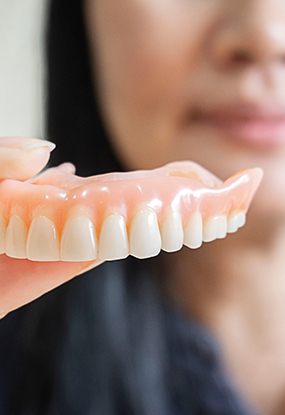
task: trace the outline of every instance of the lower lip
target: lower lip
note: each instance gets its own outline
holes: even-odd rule
[[[205,126],[209,126],[223,133],[225,133],[236,141],[239,141],[250,146],[253,146],[268,149],[273,149],[285,145],[285,119],[279,120],[267,120],[263,119],[255,120],[242,120],[244,121],[236,120],[207,119],[199,121]]]

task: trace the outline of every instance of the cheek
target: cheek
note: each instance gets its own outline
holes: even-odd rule
[[[197,66],[197,61],[203,56],[205,43],[208,37],[214,18],[214,9],[210,10],[209,3],[206,9],[193,0],[188,1],[164,0],[124,0],[124,7],[116,0],[97,0],[93,13],[95,21],[89,27],[92,37],[92,44],[96,46],[97,61],[100,79],[103,83],[102,90],[107,91],[109,95],[115,93],[134,99],[145,101],[148,97],[180,89],[182,82],[185,89],[185,83],[191,82],[191,70]]]
[[[124,0],[124,7],[115,0],[96,0],[95,7],[95,20],[89,22],[89,32],[91,39],[93,53],[95,53],[96,78],[104,119],[114,145],[129,167],[149,167],[169,161],[173,158],[173,137],[177,136],[178,121],[185,110],[186,94],[193,70],[201,53],[201,44],[205,35],[205,18],[189,11],[189,5],[177,2],[165,0],[154,0],[150,2],[139,0]]]

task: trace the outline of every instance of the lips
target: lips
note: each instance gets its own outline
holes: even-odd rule
[[[193,111],[192,121],[204,127],[213,129],[233,140],[244,145],[253,146],[266,149],[273,149],[285,145],[285,107],[277,106],[262,106],[230,105],[218,109],[210,110],[205,109]]]

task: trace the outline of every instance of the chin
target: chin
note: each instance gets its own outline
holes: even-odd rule
[[[285,221],[285,187],[281,185],[278,179],[273,182],[265,175],[261,184],[255,195],[250,208],[250,215],[260,221],[279,222]]]

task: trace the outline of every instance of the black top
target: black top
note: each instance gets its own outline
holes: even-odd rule
[[[168,341],[170,352],[171,366],[171,371],[170,380],[172,385],[173,395],[173,415],[200,415],[204,414],[215,415],[253,415],[254,412],[249,408],[235,390],[222,365],[220,355],[220,351],[217,343],[213,335],[204,327],[197,322],[186,318],[177,310],[169,309],[167,313]],[[184,389],[187,384],[187,390]]]
[[[34,396],[26,382],[28,372],[34,371],[34,378],[39,380],[38,395],[48,409],[44,413],[50,415],[71,415],[64,412],[59,414],[58,409],[51,410],[49,403],[50,398],[45,391],[50,389],[56,389],[57,399],[61,400],[60,381],[60,372],[56,368],[57,355],[60,361],[64,360],[66,353],[66,347],[73,347],[65,332],[61,335],[65,343],[61,352],[55,340],[60,337],[61,333],[58,327],[66,327],[69,322],[76,322],[77,326],[72,330],[79,330],[73,339],[81,336],[78,348],[74,348],[73,359],[77,360],[78,372],[72,372],[73,365],[67,360],[62,368],[64,376],[78,376],[82,385],[88,384],[88,379],[92,382],[93,371],[91,359],[98,357],[97,343],[91,344],[91,358],[85,351],[80,355],[78,351],[83,350],[86,344],[92,336],[90,327],[96,327],[95,323],[88,321],[85,313],[72,315],[76,305],[74,298],[84,298],[88,307],[99,288],[97,287],[88,295],[90,275],[68,284],[28,306],[17,311],[0,321],[0,415],[43,415],[43,411],[36,409],[28,412],[20,409],[11,412],[11,402],[15,400],[15,389],[20,388],[25,396],[27,390]],[[219,347],[212,334],[204,327],[196,321],[187,318],[179,311],[169,306],[164,306],[166,347],[168,363],[167,383],[169,412],[162,415],[253,415],[252,411],[235,390],[221,363]],[[74,291],[73,301],[68,300],[73,310],[64,311],[63,325],[59,326],[60,319],[58,314],[42,318],[39,325],[41,329],[38,344],[34,344],[33,337],[33,330],[26,321],[35,321],[45,309],[53,311],[55,307],[48,300],[57,295],[61,305],[64,293],[69,289]],[[82,405],[91,392],[86,390],[84,385],[82,391],[77,389],[79,383],[74,381],[76,396],[70,396],[70,391],[75,389],[67,389],[64,397],[67,402],[67,407],[75,402],[82,402],[73,410],[72,415],[88,415]],[[117,405],[122,405],[122,409],[118,409],[118,415],[138,415],[132,411],[130,414],[123,402]],[[34,362],[33,369],[30,364],[25,364],[26,359],[30,359]],[[55,356],[44,366],[52,352]],[[151,362],[146,360],[147,367],[151,369]],[[106,413],[97,413],[94,415],[109,415]],[[93,304],[97,304],[100,300],[96,299]],[[98,283],[107,279],[98,279]],[[88,370],[83,365],[91,366]],[[83,379],[85,371],[87,380]],[[89,388],[94,388],[92,383]]]

